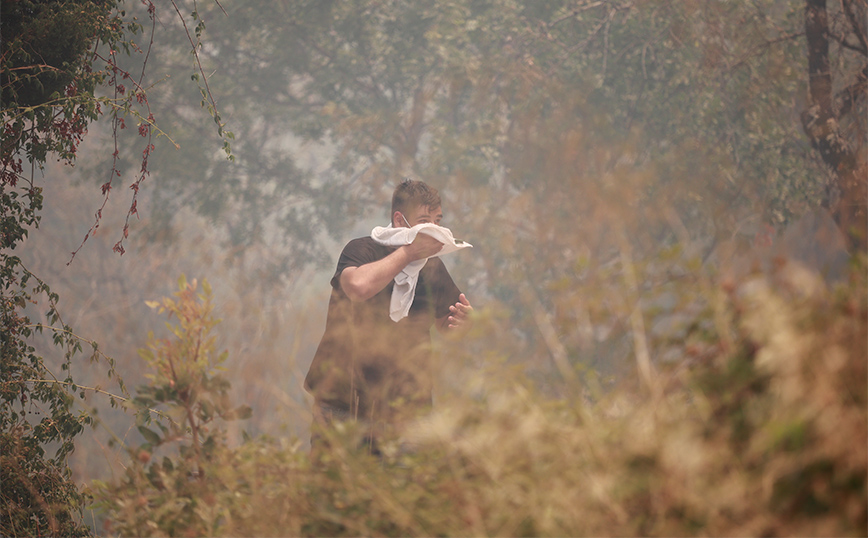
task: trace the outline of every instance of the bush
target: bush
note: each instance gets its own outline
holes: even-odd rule
[[[156,461],[149,448],[135,452],[123,481],[101,487],[99,493],[114,532],[124,535],[183,536],[268,536],[377,535],[390,536],[769,535],[862,535],[868,523],[866,485],[868,434],[866,427],[866,287],[863,271],[857,270],[847,290],[832,294],[796,269],[782,273],[776,284],[760,277],[731,292],[729,303],[734,337],[730,346],[719,344],[717,353],[673,372],[665,390],[656,396],[623,386],[590,403],[578,394],[558,399],[545,398],[523,382],[487,376],[487,394],[475,398],[457,396],[396,440],[384,445],[379,459],[352,448],[357,434],[350,424],[334,434],[340,439],[314,466],[300,444],[263,438],[249,439],[234,449],[217,438],[205,457],[195,458],[188,434],[179,452]]]

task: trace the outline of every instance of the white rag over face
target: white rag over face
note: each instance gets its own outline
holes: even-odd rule
[[[454,238],[452,232],[447,228],[431,223],[424,223],[408,228],[394,228],[391,224],[386,227],[376,227],[372,230],[371,239],[382,245],[398,247],[411,244],[419,233],[423,233],[432,237],[443,243],[443,248],[433,256],[439,256],[473,246],[468,243]],[[414,299],[419,273],[427,262],[427,258],[410,262],[396,277],[390,304],[390,317],[393,321],[397,322],[407,316]]]

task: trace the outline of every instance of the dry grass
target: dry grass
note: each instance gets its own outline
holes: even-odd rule
[[[630,382],[590,399],[578,383],[565,387],[559,399],[542,395],[519,377],[485,376],[485,392],[456,393],[433,414],[407,431],[402,441],[385,445],[381,460],[350,449],[354,433],[350,427],[338,434],[342,441],[317,465],[311,465],[301,443],[263,439],[249,440],[238,448],[220,447],[197,480],[183,458],[131,462],[124,479],[97,489],[109,521],[108,534],[170,536],[689,536],[827,536],[864,535],[868,524],[866,486],[868,435],[866,428],[866,351],[868,315],[864,270],[856,269],[848,286],[832,293],[797,268],[784,269],[772,280],[757,277],[730,291],[725,312],[732,325],[732,344],[713,342],[716,352],[656,374],[666,381],[657,395]]]

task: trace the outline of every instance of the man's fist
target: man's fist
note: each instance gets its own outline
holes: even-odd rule
[[[412,243],[406,246],[409,250],[412,261],[428,258],[438,253],[443,248],[443,243],[432,237],[423,233],[418,233]]]

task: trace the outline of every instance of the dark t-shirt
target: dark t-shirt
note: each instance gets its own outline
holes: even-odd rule
[[[382,259],[396,249],[379,244],[369,237],[354,239],[346,245],[340,257],[333,278],[325,330],[305,381],[305,387],[320,402],[347,410],[364,419],[386,419],[403,408],[417,408],[431,403],[431,363],[430,330],[435,320],[449,314],[449,307],[457,301],[460,292],[440,259],[430,258],[420,272],[414,299],[407,317],[395,322],[388,316],[394,281],[370,299],[353,303],[340,288],[340,275],[345,268],[361,266]]]

